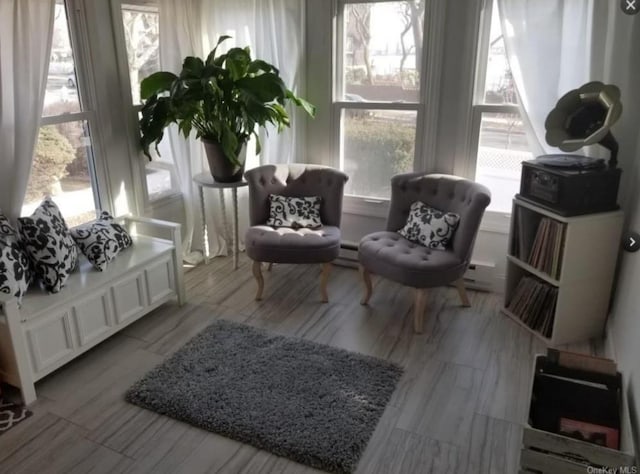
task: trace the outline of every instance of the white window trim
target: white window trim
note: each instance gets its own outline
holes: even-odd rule
[[[93,159],[88,161],[88,165],[91,178],[95,205],[96,209],[114,211],[111,207],[112,199],[112,191],[108,178],[107,154],[103,137],[99,130],[100,125],[96,114],[98,102],[93,69],[91,65],[91,51],[89,45],[89,34],[84,6],[84,0],[66,0],[70,38],[74,55],[76,79],[76,86],[81,107],[86,110],[81,113],[87,117],[81,119],[87,121],[89,127]],[[45,123],[46,119],[44,117],[41,123]]]
[[[88,32],[83,0],[61,0],[66,12],[68,32],[73,58],[77,95],[81,111],[56,115],[41,116],[40,127],[72,122],[86,122],[89,128],[91,144],[91,156],[87,164],[89,171],[95,208],[100,209],[110,210],[111,192],[107,177],[106,154],[96,115],[97,101],[93,73],[91,66],[91,57],[88,38]]]
[[[343,51],[342,45],[344,26],[344,6],[350,3],[387,3],[394,0],[333,0],[334,21],[331,33],[333,39],[332,58],[331,147],[333,159],[332,166],[341,165],[342,152],[340,140],[341,114],[344,109],[364,109],[417,111],[414,164],[414,171],[426,171],[435,168],[437,130],[440,107],[441,80],[444,57],[444,47],[445,3],[437,0],[425,0],[424,33],[422,55],[422,70],[420,76],[420,92],[419,101],[414,103],[372,102],[353,102],[338,100],[343,90],[341,64]],[[351,195],[344,195],[343,212],[351,214],[387,218],[390,198],[376,198]]]

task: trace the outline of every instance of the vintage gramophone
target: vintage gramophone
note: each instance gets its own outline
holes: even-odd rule
[[[570,216],[614,210],[618,208],[617,197],[621,171],[617,166],[618,144],[609,129],[619,118],[622,112],[619,87],[595,81],[569,92],[559,99],[555,107],[548,115],[545,123],[547,143],[566,152],[572,152],[588,145],[599,144],[610,151],[609,161],[578,155],[559,154],[545,155],[522,163],[521,187],[519,197],[531,201],[564,216]]]

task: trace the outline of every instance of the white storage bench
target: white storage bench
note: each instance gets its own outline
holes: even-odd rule
[[[132,236],[133,245],[119,254],[103,272],[96,271],[86,258],[81,257],[77,268],[69,278],[63,290],[56,294],[50,294],[38,288],[30,288],[19,307],[16,299],[0,292],[0,379],[20,390],[25,404],[31,404],[36,398],[34,383],[167,301],[175,298],[181,306],[185,299],[182,264],[182,248],[179,224],[139,217],[126,217],[119,220]]]

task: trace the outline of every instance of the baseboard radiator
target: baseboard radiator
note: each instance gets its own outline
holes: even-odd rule
[[[493,291],[496,287],[496,272],[495,265],[488,263],[472,261],[467,270],[464,277],[466,288],[484,291]],[[353,268],[358,268],[358,243],[347,241],[343,241],[341,245],[340,253],[338,258],[335,262],[336,265]]]

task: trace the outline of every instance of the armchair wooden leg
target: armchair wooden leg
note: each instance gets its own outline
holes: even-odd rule
[[[274,263],[269,263],[267,269],[268,272],[271,272],[273,264]]]
[[[359,265],[359,271],[363,281],[365,288],[365,293],[362,298],[360,302],[363,305],[367,305],[369,301],[372,294],[372,287],[371,274],[365,269],[363,265]]]
[[[328,302],[328,298],[327,287],[329,275],[332,266],[331,263],[322,263],[322,270],[320,283],[321,301],[324,303]]]
[[[423,331],[423,327],[424,315],[426,306],[427,298],[427,289],[423,288],[414,288],[414,329],[416,333],[421,334]]]
[[[264,279],[262,275],[261,269],[262,265],[261,262],[254,261],[252,267],[252,271],[255,278],[258,286],[255,298],[256,302],[257,301],[261,300],[264,287]]]
[[[462,303],[462,306],[466,307],[470,307],[471,305],[467,295],[465,286],[464,285],[464,280],[461,278],[457,280],[456,279],[455,283],[458,293]]]

